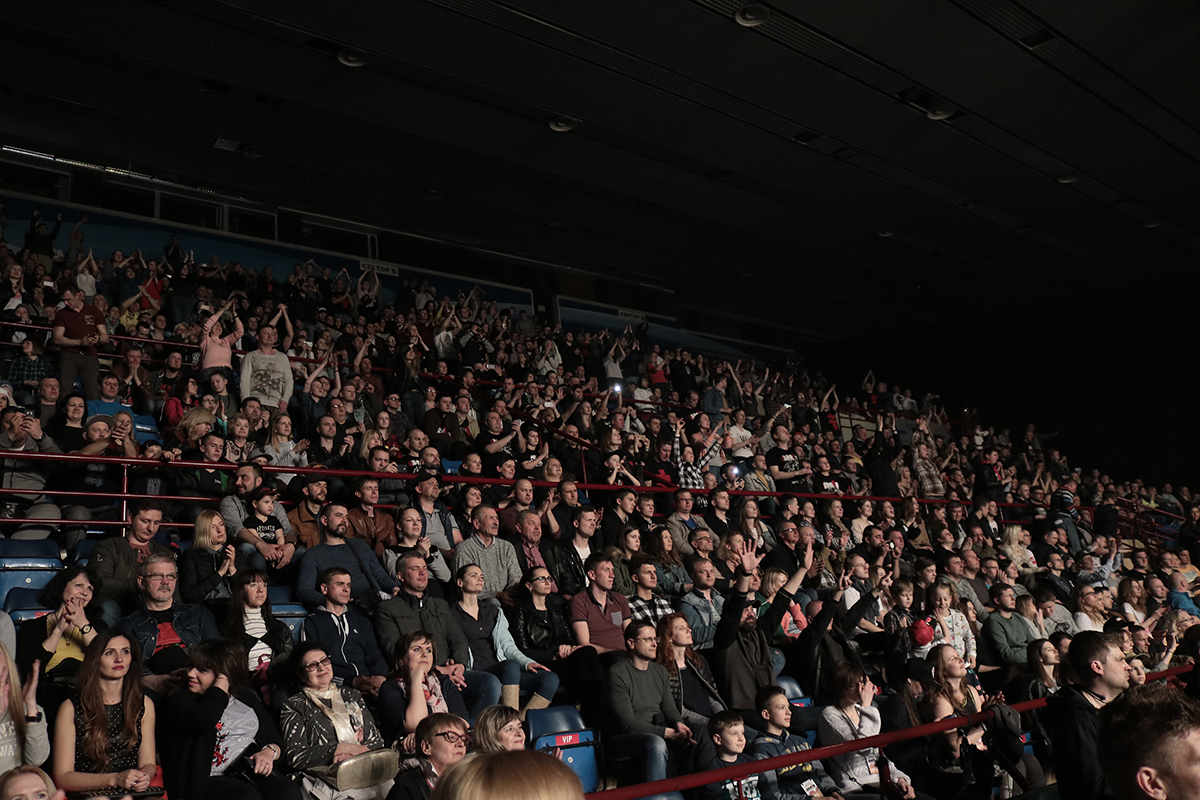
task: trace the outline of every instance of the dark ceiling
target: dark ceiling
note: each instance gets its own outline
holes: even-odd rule
[[[737,0],[405,0],[389,3],[106,1],[101,4],[48,0],[33,7],[8,2],[0,11],[0,140],[287,206],[479,243],[584,270],[671,287],[681,307],[839,337],[1037,302],[1072,292],[1107,292],[1192,274],[1200,247],[1200,4],[1193,2],[1104,3],[1052,0],[1023,4],[1006,0],[771,2],[767,22],[750,28],[736,22]],[[219,137],[262,150],[256,160],[213,147]],[[365,66],[345,67],[336,57],[346,47],[366,54]],[[570,132],[554,132],[548,123],[562,115],[578,121]]]

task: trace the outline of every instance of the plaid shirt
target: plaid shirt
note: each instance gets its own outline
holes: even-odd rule
[[[715,439],[703,454],[698,456],[689,464],[683,461],[682,454],[683,443],[678,435],[675,437],[673,454],[679,474],[679,487],[691,490],[700,490],[704,488],[703,477],[708,464],[716,454],[719,448],[720,439]],[[693,445],[693,453],[695,454],[698,448]]]
[[[946,493],[940,476],[940,472],[931,460],[927,458],[914,457],[912,461],[913,472],[915,473],[921,489],[921,496],[926,497],[942,497]]]
[[[36,361],[29,358],[23,353],[19,353],[12,361],[8,370],[8,381],[19,390],[23,389],[28,390],[24,385],[25,381],[40,381],[41,378],[54,375],[46,357],[39,357]]]
[[[658,622],[664,617],[675,612],[665,597],[655,593],[648,602],[635,594],[628,597],[632,620],[643,620],[648,621],[657,626]]]

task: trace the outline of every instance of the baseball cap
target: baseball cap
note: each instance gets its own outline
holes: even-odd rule
[[[84,427],[85,432],[94,424],[98,422],[103,422],[107,424],[111,430],[115,425],[113,416],[106,414],[95,414],[87,418]]]

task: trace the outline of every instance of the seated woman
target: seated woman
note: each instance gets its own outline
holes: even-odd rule
[[[488,672],[501,680],[501,703],[520,710],[522,718],[527,710],[548,707],[553,699],[559,684],[558,676],[546,667],[525,655],[516,645],[510,633],[507,619],[496,603],[479,603],[479,595],[484,587],[484,576],[481,567],[467,563],[456,572],[456,581],[460,591],[460,600],[452,609],[453,616],[465,634],[472,655],[466,669]],[[523,689],[533,694],[524,706],[520,706],[520,693]]]
[[[956,729],[932,738],[930,745],[930,763],[934,770],[941,773],[945,783],[939,796],[961,792],[960,796],[992,796],[993,757],[983,740],[986,732],[985,726],[978,725],[961,731]],[[942,644],[933,648],[926,659],[933,665],[939,688],[930,692],[925,705],[925,721],[929,722],[980,712],[1003,702],[1002,694],[985,698],[967,680],[966,662],[952,645]],[[1017,768],[1035,787],[1045,785],[1045,778],[1037,759],[1024,753]]]
[[[477,717],[473,730],[473,741],[476,753],[483,754],[525,750],[526,737],[519,713],[515,710],[503,705],[495,705],[484,709]]]
[[[621,530],[619,547],[612,547],[606,548],[606,553],[611,556],[614,569],[614,580],[613,591],[628,597],[634,595],[634,588],[630,574],[630,563],[633,557],[641,551],[641,535],[637,525],[624,525]]]
[[[413,742],[405,738],[414,733],[421,721],[431,714],[448,713],[467,718],[468,712],[459,688],[450,681],[442,682],[434,667],[436,663],[435,641],[433,635],[420,629],[404,635],[396,645],[397,661],[394,671],[380,688],[378,710],[380,726],[386,741],[406,740],[403,750],[407,752],[414,750]],[[422,691],[410,692],[412,686],[422,686]]]
[[[29,675],[37,665],[39,673],[38,700],[42,708],[56,711],[65,700],[83,661],[85,649],[107,625],[101,617],[99,603],[92,603],[100,580],[86,567],[74,565],[61,570],[39,593],[38,600],[43,607],[57,609],[51,613],[23,624],[17,637],[16,660],[20,675]]]
[[[396,521],[398,543],[384,551],[383,562],[385,570],[392,576],[396,573],[396,563],[400,557],[415,550],[419,550],[426,563],[430,576],[436,580],[430,583],[429,589],[432,596],[443,597],[442,586],[448,585],[451,579],[451,573],[441,550],[433,545],[428,537],[423,536],[423,524],[420,510],[415,507],[406,507],[399,512]]]
[[[860,667],[850,662],[843,661],[833,664],[829,684],[831,694],[837,698],[834,704],[824,707],[818,727],[818,735],[823,747],[877,735],[881,729],[880,712],[871,705],[874,695],[874,685]],[[871,747],[832,757],[824,761],[829,774],[838,784],[840,793],[880,790],[879,748]],[[913,789],[908,775],[893,764],[889,774],[902,796],[910,800],[919,796]]]
[[[30,676],[23,688],[20,683],[16,664],[6,650],[0,645],[0,743],[0,773],[24,765],[42,765],[50,755],[50,744],[46,717],[37,700],[39,677],[36,669],[30,671]],[[9,796],[0,794],[1,799]]]
[[[650,530],[642,540],[642,551],[652,558],[657,568],[657,580],[659,589],[671,598],[679,598],[691,591],[693,584],[674,545],[670,530],[664,526],[656,526]]]
[[[247,654],[246,672],[252,687],[259,692],[274,713],[278,714],[283,704],[296,688],[290,677],[287,660],[294,646],[294,640],[291,631],[285,623],[273,616],[268,591],[269,579],[263,570],[248,569],[239,573],[233,589],[228,615],[222,627],[222,633],[230,640],[241,643]]]
[[[464,760],[471,737],[467,721],[452,714],[435,713],[424,719],[417,727],[414,737],[416,751],[418,755],[416,767],[400,773],[396,779],[394,787],[388,795],[386,800],[429,800],[438,783],[441,776],[447,774],[449,768]],[[471,793],[470,797],[483,797]]]
[[[238,572],[248,568],[247,558],[234,543],[230,543],[221,514],[214,510],[204,510],[199,513],[194,526],[193,545],[179,557],[178,567],[180,592],[184,602],[203,605],[213,612],[215,619],[224,619],[233,595],[233,581]]]
[[[299,644],[290,659],[294,666],[296,679],[303,687],[302,691],[287,700],[281,713],[281,727],[289,760],[295,770],[326,767],[369,751],[386,747],[361,694],[350,686],[334,686],[332,663],[324,644],[308,640]],[[336,791],[317,778],[307,775],[301,779],[305,789],[321,800],[383,800],[394,782],[389,780],[365,789]]]
[[[514,622],[514,641],[525,656],[540,664],[546,664],[558,675],[567,692],[568,701],[579,705],[581,715],[588,725],[596,727],[600,721],[602,695],[594,687],[604,685],[605,674],[595,647],[576,645],[564,615],[562,603],[551,602],[554,592],[553,578],[545,567],[532,567],[523,574],[522,584],[525,589],[518,600]]]
[[[688,727],[697,730],[704,730],[713,715],[727,708],[719,694],[711,669],[704,657],[694,652],[691,627],[681,613],[674,613],[661,618],[657,627],[659,642],[656,660],[667,670],[675,703]]]
[[[53,778],[60,789],[70,792],[104,789],[141,791],[147,789],[158,771],[155,759],[155,705],[141,690],[142,658],[139,644],[114,627],[96,636],[86,650],[71,697],[62,704],[56,719],[53,750]]]
[[[223,639],[205,640],[189,650],[192,664],[185,689],[177,690],[164,702],[170,725],[164,726],[163,757],[168,798],[231,798],[237,800],[301,800],[300,788],[284,773],[283,740],[273,719],[249,686],[244,666],[247,656],[241,644]]]

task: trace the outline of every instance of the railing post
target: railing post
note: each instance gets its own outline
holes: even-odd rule
[[[128,511],[129,477],[129,464],[122,464],[122,486],[121,490],[122,494],[121,505],[121,520],[129,520]]]

